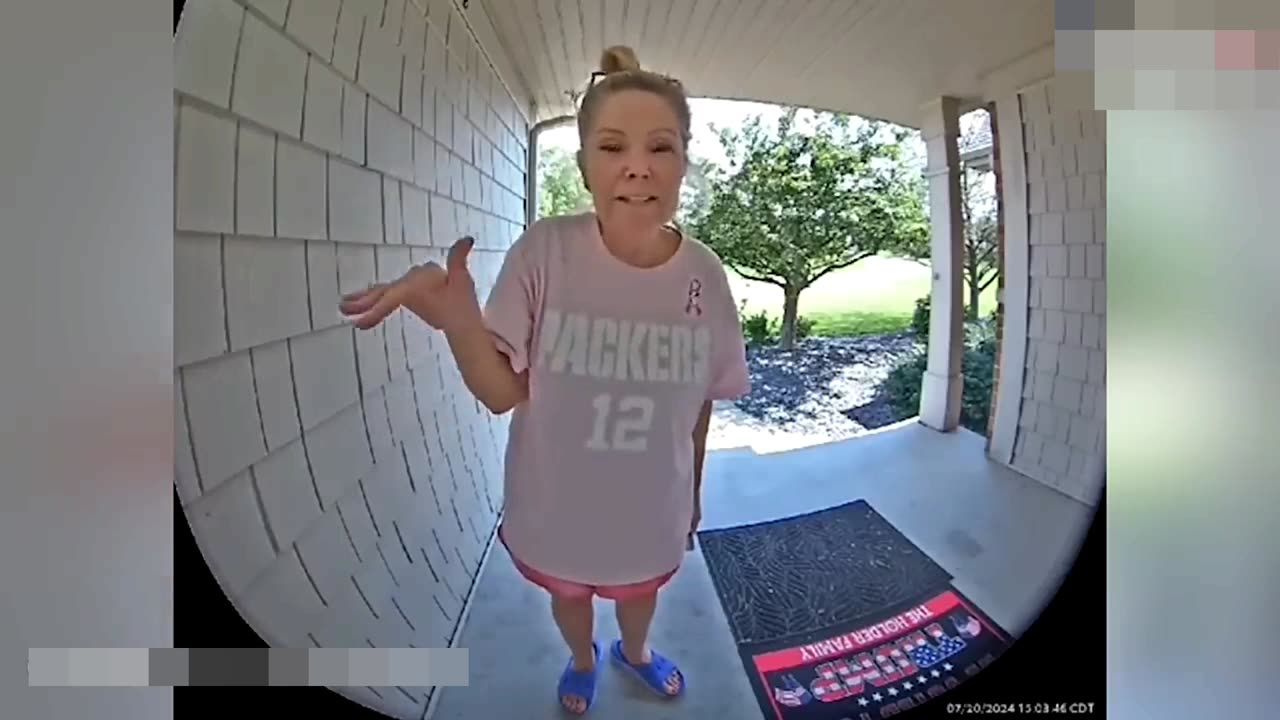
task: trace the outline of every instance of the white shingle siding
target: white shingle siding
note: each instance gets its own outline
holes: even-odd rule
[[[278,140],[276,147],[276,234],[281,237],[304,239],[328,239],[326,211],[327,173],[324,150],[287,140]]]
[[[304,428],[313,428],[357,401],[359,396],[355,361],[354,328],[344,325],[304,335],[289,341],[300,418]]]
[[[236,213],[235,232],[240,235],[273,236],[275,226],[273,189],[275,178],[275,136],[249,124],[241,124],[238,129],[236,160]]]
[[[290,137],[300,138],[307,71],[307,53],[290,39],[251,13],[246,17],[239,45],[231,106],[231,111]]]
[[[307,279],[306,241],[281,238],[268,239],[227,235],[224,239],[223,257],[226,292],[226,306],[231,350],[241,350],[311,331],[311,317]]]
[[[293,546],[286,546],[267,570],[261,573],[239,599],[239,605],[257,631],[265,634],[273,646],[297,647],[312,647],[308,634],[324,616],[325,607],[313,589]]]
[[[176,126],[175,217],[175,484],[214,572],[255,629],[276,645],[357,647],[373,642],[438,646],[453,636],[501,501],[500,463],[507,424],[477,411],[436,332],[400,310],[374,331],[356,331],[336,311],[340,294],[396,278],[414,263],[440,259],[462,229],[483,230],[471,260],[481,298],[524,222],[524,120],[499,83],[470,85],[457,69],[484,80],[464,26],[443,2],[434,21],[423,16],[423,3],[381,0],[202,0],[190,3],[175,41]],[[413,700],[399,693],[361,694],[361,700],[388,711],[421,712],[429,690],[409,687]],[[358,582],[380,614],[376,619],[355,589]],[[425,553],[442,576],[438,582],[426,568]],[[392,601],[408,614],[416,630],[410,631]]]
[[[343,146],[343,80],[328,64],[313,55],[310,59],[304,109],[303,138],[307,143],[332,154],[341,153]]]
[[[174,382],[175,426],[175,481],[181,502],[185,506],[195,501],[200,495],[199,473],[196,467],[193,449],[191,445],[191,434],[188,426],[184,395],[184,391],[181,373],[175,373]]]
[[[346,83],[343,88],[342,131],[342,156],[355,163],[364,164],[366,157],[366,127],[368,94],[354,85]]]
[[[268,449],[275,451],[301,437],[301,430],[288,341],[280,341],[254,347],[251,352],[256,391],[263,429]]]
[[[286,29],[287,33],[309,50],[312,55],[327,63],[333,58],[341,0],[297,0],[296,12],[290,12]]]
[[[401,200],[402,212],[403,244],[414,246],[424,246],[430,243],[428,231],[429,224],[428,211],[428,193],[418,188],[406,185],[402,189]]]
[[[309,241],[306,245],[308,276],[308,283],[310,290],[310,305],[313,330],[321,330],[345,321],[337,309],[340,298],[338,282],[336,247],[333,243],[324,241]]]
[[[183,92],[223,108],[230,106],[232,80],[241,28],[244,21],[244,8],[233,0],[192,0],[186,4],[179,31],[174,43],[175,61],[175,88]]]
[[[178,232],[175,237],[174,258],[174,314],[185,321],[174,326],[174,345],[175,363],[184,365],[219,355],[227,351],[225,307],[223,297],[222,258],[222,245],[220,236],[185,233]]]
[[[205,556],[224,589],[234,597],[241,595],[258,576],[272,564],[275,554],[256,497],[250,470],[246,469],[227,480],[186,509],[193,531],[200,540]]]
[[[354,165],[342,159],[330,157],[328,163],[328,211],[329,237],[335,241],[357,243],[383,243],[382,178],[377,172]]]
[[[189,428],[197,466],[200,470],[203,489],[206,493],[266,455],[249,352],[236,352],[181,368]]]
[[[272,22],[275,26],[283,26],[286,22],[286,15],[290,4],[290,0],[246,0],[247,4],[260,12]],[[314,2],[318,4],[321,0],[304,0],[309,3]]]
[[[273,536],[279,545],[286,546],[297,540],[305,530],[319,519],[322,513],[322,508],[312,489],[312,477],[305,448],[300,438],[277,450],[254,466],[254,473],[266,518],[271,528]]]
[[[234,233],[236,121],[196,106],[184,104],[178,110],[177,167],[175,191],[177,229],[197,232],[218,233]]]
[[[1024,92],[1021,98],[1027,168],[1030,257],[1028,339],[1022,403],[1012,465],[1026,474],[1086,502],[1094,502],[1099,488],[1088,469],[1101,451],[1105,401],[1105,117],[1100,113],[1056,107],[1053,83]]]
[[[375,456],[386,449],[394,446],[383,387],[387,378],[385,352],[385,346],[377,346],[377,353],[381,358],[381,372],[366,371],[362,366],[362,378],[368,378],[370,374],[375,374],[380,380],[374,384],[374,390],[367,390],[363,402],[366,427],[370,436],[371,448]],[[382,338],[378,337],[378,342],[386,342]]]
[[[332,65],[341,75],[350,80],[355,78],[361,40],[366,28],[367,19],[358,7],[358,2],[343,1],[335,31]]]
[[[368,151],[368,166],[381,173],[395,177],[408,182],[414,182],[413,127],[410,121],[381,103],[376,101],[369,104],[367,117]]]
[[[402,209],[402,194],[401,183],[392,178],[383,177],[382,194],[384,242],[388,244],[402,244],[404,240],[404,219]]]

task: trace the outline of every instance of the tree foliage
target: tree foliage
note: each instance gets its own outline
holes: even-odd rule
[[[964,256],[963,277],[969,292],[967,315],[970,320],[977,320],[979,316],[979,302],[981,294],[998,278],[998,254],[996,213],[993,206],[993,199],[984,187],[985,173],[979,173],[967,168],[961,173],[962,195],[962,211],[964,226]]]
[[[591,197],[584,184],[573,153],[561,147],[553,147],[539,153],[538,166],[538,203],[539,217],[545,217],[583,212],[591,207]]]
[[[966,163],[960,174],[961,209],[963,230],[963,260],[962,277],[968,292],[966,314],[971,321],[979,318],[979,301],[982,293],[998,279],[997,206],[993,191],[988,185],[994,174],[988,170],[978,170]],[[961,152],[991,143],[989,118],[984,113],[962,133],[958,143]],[[926,233],[916,243],[900,247],[900,255],[927,265],[931,262],[930,234]]]
[[[726,264],[748,279],[774,284],[784,291],[784,309],[780,344],[785,348],[793,346],[800,293],[826,274],[881,253],[904,254],[929,238],[920,173],[903,161],[908,131],[873,120],[856,123],[848,116],[813,112],[808,127],[801,127],[796,109],[789,109],[772,129],[755,116],[739,131],[723,130],[718,134],[731,167],[714,173],[706,209],[692,222],[697,236],[717,251]]]

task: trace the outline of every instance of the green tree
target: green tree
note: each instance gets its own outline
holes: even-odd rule
[[[962,278],[968,293],[966,315],[969,320],[977,320],[980,315],[979,301],[982,294],[998,277],[997,210],[994,194],[986,185],[993,174],[990,170],[979,170],[965,162],[960,173],[960,182],[963,246]],[[983,112],[977,122],[962,134],[958,142],[960,152],[991,144],[989,121]],[[930,234],[926,233],[911,244],[904,245],[899,248],[901,255],[927,266],[931,264]]]
[[[538,207],[539,217],[545,217],[583,212],[591,207],[591,197],[583,183],[574,153],[564,148],[552,147],[539,153],[538,168]]]
[[[794,347],[800,294],[817,280],[831,272],[882,253],[902,254],[904,248],[927,242],[928,230],[921,175],[906,163],[903,144],[909,131],[885,123],[865,120],[855,126],[848,115],[815,113],[807,130],[798,126],[796,109],[787,110],[773,129],[766,128],[759,117],[749,120],[740,131],[722,130],[719,135],[731,168],[713,173],[707,210],[694,224],[696,235],[719,253],[724,262],[745,278],[777,285],[785,297],[779,344],[784,348]]]
[[[968,293],[967,318],[978,321],[980,312],[979,304],[981,295],[998,277],[996,230],[996,219],[994,210],[988,210],[987,196],[991,194],[983,189],[983,174],[967,168],[961,175],[962,196],[963,200],[962,211],[964,226],[964,261],[963,274]]]

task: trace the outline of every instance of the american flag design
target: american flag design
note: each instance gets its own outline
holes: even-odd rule
[[[981,633],[981,624],[977,619],[967,614],[955,616],[951,619],[957,631],[962,637],[973,639]]]
[[[786,675],[783,679],[783,687],[774,687],[774,699],[780,704],[789,707],[798,707],[810,701],[809,694],[804,686],[792,675]]]
[[[967,645],[962,638],[946,636],[939,640],[938,644],[915,649],[912,653],[915,662],[919,668],[930,668],[961,652]]]
[[[1007,642],[997,632],[988,631],[976,615],[962,606],[927,619],[926,624],[897,637],[886,636],[875,645],[783,670],[762,672],[761,678],[771,696],[774,717],[778,720],[842,720],[855,717],[882,717],[886,713],[894,714],[946,692],[966,676],[965,668],[973,666],[978,653],[989,659],[1003,650]]]

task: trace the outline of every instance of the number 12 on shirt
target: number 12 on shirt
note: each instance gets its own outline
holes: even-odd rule
[[[585,444],[588,449],[600,451],[614,450],[619,451],[641,452],[647,449],[647,436],[653,421],[655,406],[653,398],[641,395],[626,395],[616,399],[612,394],[604,393],[595,397],[593,403],[595,414],[592,433]]]

